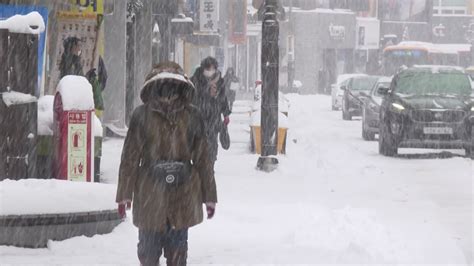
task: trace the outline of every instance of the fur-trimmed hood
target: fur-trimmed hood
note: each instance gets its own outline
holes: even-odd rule
[[[180,95],[186,99],[183,100],[187,103],[191,103],[195,93],[195,89],[194,85],[188,77],[184,73],[184,72],[178,64],[170,62],[162,63],[156,66],[147,77],[145,82],[142,88],[140,96],[142,101],[146,104],[151,101],[154,96],[153,90],[163,90],[168,88],[168,86],[180,86],[181,91]]]

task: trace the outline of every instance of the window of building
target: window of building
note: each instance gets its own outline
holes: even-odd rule
[[[466,0],[435,0],[434,3],[434,14],[437,15],[463,15],[468,13],[468,7],[467,9],[468,1]]]

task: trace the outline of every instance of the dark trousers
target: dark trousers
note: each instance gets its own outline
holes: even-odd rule
[[[168,266],[177,266],[186,265],[188,244],[187,245],[188,235],[188,229],[176,230],[169,228],[166,232],[158,232],[139,230],[139,240],[137,252],[141,265],[146,266],[154,266],[159,265],[159,261],[162,254],[162,250],[164,250],[164,256],[166,259]]]

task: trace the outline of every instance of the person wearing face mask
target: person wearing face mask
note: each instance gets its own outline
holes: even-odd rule
[[[230,121],[229,116],[231,112],[227,98],[225,94],[225,87],[224,80],[218,68],[218,63],[216,59],[212,57],[206,57],[201,63],[200,67],[197,68],[191,79],[196,88],[196,94],[193,101],[194,105],[198,108],[203,116],[205,123],[205,128],[208,141],[209,151],[210,149],[209,155],[211,162],[215,163],[217,159],[218,147],[218,136],[222,129],[227,127]]]
[[[156,65],[147,77],[140,96],[143,103],[134,110],[122,152],[116,198],[122,217],[129,202],[133,202],[133,223],[139,230],[139,240],[137,251],[141,265],[159,265],[160,258],[163,253],[168,265],[186,265],[188,245],[188,228],[203,222],[203,203],[206,207],[208,220],[214,216],[217,199],[216,186],[212,164],[209,160],[207,142],[204,126],[204,121],[200,113],[191,103],[195,91],[194,84],[185,76],[181,67],[172,61]]]
[[[63,46],[64,50],[61,59],[59,68],[60,72],[60,79],[67,75],[71,75],[84,76],[82,63],[81,62],[81,48],[80,39],[76,37],[67,37],[63,42]]]

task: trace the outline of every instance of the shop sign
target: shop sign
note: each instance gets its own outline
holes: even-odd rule
[[[345,26],[337,25],[335,25],[331,23],[329,26],[329,36],[334,40],[342,41],[345,39],[345,35],[346,31]]]
[[[219,1],[217,0],[201,0],[200,5],[200,31],[202,32],[213,33],[217,33],[218,29],[219,9]]]

